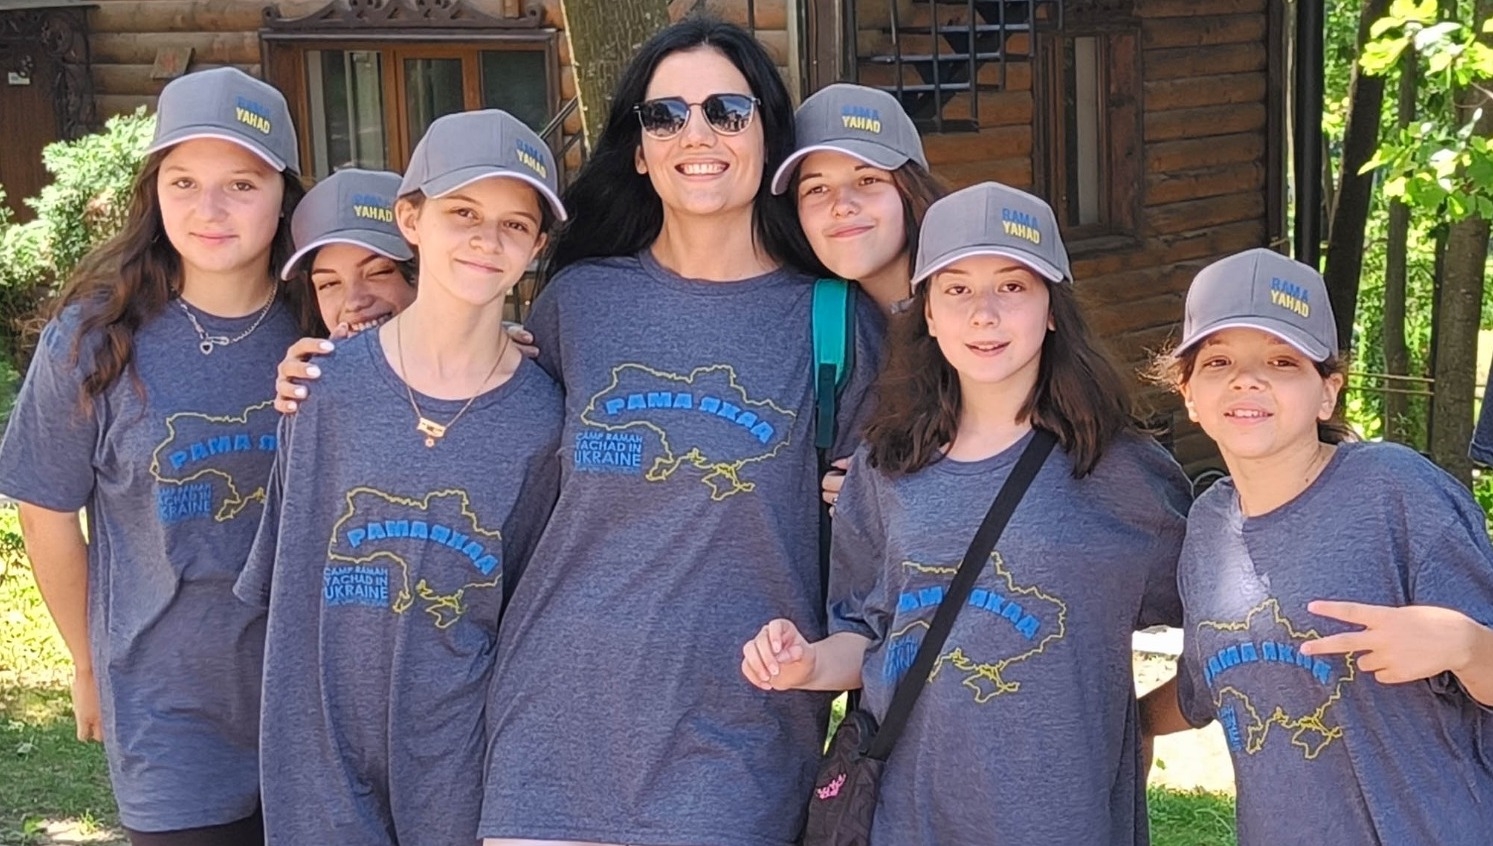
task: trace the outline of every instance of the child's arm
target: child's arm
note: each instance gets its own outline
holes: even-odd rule
[[[1455,674],[1465,691],[1483,705],[1493,707],[1493,631],[1456,610],[1430,605],[1384,606],[1338,601],[1314,601],[1308,605],[1309,612],[1363,627],[1360,631],[1340,633],[1302,644],[1300,652],[1307,655],[1355,653],[1357,669],[1373,673],[1380,683],[1395,684],[1427,679],[1446,671]]]
[[[742,674],[756,686],[765,690],[794,690],[844,691],[861,688],[861,665],[870,639],[852,632],[840,632],[809,644],[790,620],[778,618],[765,625],[754,639],[743,646]]]
[[[39,591],[74,663],[72,698],[79,741],[103,740],[98,691],[91,658],[88,630],[88,579],[87,546],[78,514],[55,511],[23,502],[17,507],[25,547]]]

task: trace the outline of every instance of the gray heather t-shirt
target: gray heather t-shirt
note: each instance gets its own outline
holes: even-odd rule
[[[476,842],[486,736],[484,714],[503,595],[521,570],[553,504],[558,481],[557,448],[564,400],[558,387],[540,368],[526,360],[506,383],[478,397],[433,448],[425,447],[406,391],[370,330],[344,343],[322,362],[323,375],[298,412],[284,423],[281,450],[258,538],[236,591],[244,600],[269,607],[261,745],[266,833],[271,845],[446,846]],[[439,423],[450,421],[466,403],[416,395],[422,413]]]
[[[239,603],[230,592],[252,543],[275,450],[277,415],[272,406],[274,367],[298,333],[286,308],[277,303],[250,336],[203,356],[196,331],[174,301],[134,333],[134,367],[89,405],[80,405],[80,386],[97,341],[86,338],[80,365],[71,357],[82,313],[73,306],[46,326],[0,448],[0,493],[58,512],[87,508],[90,648],[100,695],[106,754],[122,823],[133,830],[156,831],[215,825],[243,818],[255,811],[258,789],[256,744],[264,614]],[[198,320],[209,333],[233,338],[250,327],[255,318],[217,319],[198,312]]]
[[[1478,706],[1450,674],[1420,682],[1384,685],[1344,655],[1304,656],[1296,651],[1300,642],[1360,628],[1307,612],[1308,601],[1332,599],[1391,606],[1424,604],[1456,609],[1485,624],[1493,624],[1493,558],[1482,512],[1466,490],[1420,455],[1395,444],[1344,443],[1307,491],[1269,514],[1245,519],[1230,479],[1209,488],[1192,509],[1178,577],[1187,615],[1180,692],[1185,715],[1197,726],[1218,718],[1229,745],[1236,773],[1238,834],[1241,846],[1294,843],[1352,846],[1423,844],[1485,846],[1493,835],[1493,713]]]
[[[541,364],[562,378],[567,392],[560,498],[503,623],[491,715],[493,729],[481,832],[485,836],[693,846],[784,846],[797,838],[824,735],[828,698],[825,694],[760,692],[739,676],[740,646],[767,620],[784,615],[823,624],[817,540],[819,480],[814,446],[810,278],[784,270],[729,284],[689,280],[663,270],[646,251],[638,256],[582,263],[558,275],[537,299],[528,325],[538,340]],[[859,297],[854,374],[842,397],[837,455],[849,455],[858,411],[878,365],[880,315]]]
[[[1145,797],[1137,775],[1138,719],[1131,667],[1131,634],[1140,627],[1181,622],[1175,572],[1189,493],[1181,469],[1154,441],[1126,435],[1112,445],[1089,476],[1075,481],[1066,452],[1055,448],[1017,508],[940,653],[940,658],[886,764],[872,834],[874,846],[933,844],[1052,844],[1056,846],[1131,846],[1148,842]],[[835,508],[830,592],[831,632],[855,632],[871,639],[863,664],[863,706],[882,719],[975,533],[1031,435],[999,454],[974,463],[943,459],[913,474],[893,477],[869,466],[865,447],[856,455]]]

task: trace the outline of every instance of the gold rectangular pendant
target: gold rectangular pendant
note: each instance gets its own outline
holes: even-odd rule
[[[417,431],[425,435],[425,445],[428,447],[433,447],[437,441],[443,437],[446,431],[446,427],[422,416],[417,424]]]

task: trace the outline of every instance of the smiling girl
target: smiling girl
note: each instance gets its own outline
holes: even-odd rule
[[[555,163],[538,136],[506,112],[491,110],[449,115],[434,121],[412,155],[394,210],[399,229],[420,256],[416,301],[394,318],[337,346],[315,392],[283,426],[282,446],[259,536],[237,590],[242,599],[268,608],[263,737],[265,824],[270,843],[447,846],[476,842],[486,736],[485,717],[501,608],[554,503],[562,397],[554,381],[517,351],[502,327],[503,304],[565,212],[555,192]]]
[[[928,207],[947,192],[930,171],[915,124],[891,94],[865,86],[837,82],[806,98],[795,114],[796,151],[779,167],[772,184],[774,194],[790,194],[796,201],[800,225],[817,258],[835,275],[855,282],[889,314],[907,295],[919,228]]]
[[[0,447],[0,490],[19,500],[22,529],[40,590],[74,660],[73,702],[80,740],[103,740],[122,822],[135,844],[260,844],[256,747],[264,614],[236,601],[230,590],[248,554],[276,447],[275,426],[265,375],[299,330],[273,273],[291,253],[289,214],[303,193],[295,174],[298,150],[285,101],[275,89],[233,69],[191,73],[168,84],[160,96],[155,138],[133,188],[124,230],[86,259],[61,293],[57,316],[47,325]],[[78,510],[87,511],[89,535],[83,533]]]
[[[292,216],[292,230],[296,251],[281,270],[281,278],[312,289],[323,332],[329,329],[332,337],[340,339],[377,326],[405,309],[415,298],[411,249],[395,222],[393,204],[402,178],[398,174],[347,168],[322,180],[309,191]]]
[[[1182,343],[1156,363],[1157,372],[1182,394],[1189,414],[1215,442],[1232,476],[1206,490],[1191,509],[1179,573],[1187,636],[1177,682],[1147,695],[1142,716],[1158,735],[1220,720],[1233,758],[1237,787],[1238,838],[1242,846],[1287,843],[1354,844],[1482,844],[1493,829],[1493,582],[1493,559],[1483,513],[1465,488],[1420,455],[1396,444],[1356,442],[1334,415],[1344,378],[1327,288],[1315,270],[1262,248],[1224,258],[1199,271],[1188,293]]]
[[[1143,844],[1148,840],[1129,647],[1133,630],[1180,619],[1174,572],[1186,504],[1186,484],[1179,468],[1158,445],[1134,432],[1123,379],[1104,357],[1078,309],[1068,260],[1052,209],[1031,194],[985,182],[934,202],[923,223],[909,309],[894,317],[889,360],[878,387],[879,404],[845,481],[834,520],[829,637],[817,638],[789,619],[772,620],[742,647],[741,671],[755,687],[776,691],[864,689],[863,705],[882,720],[897,685],[902,683],[951,577],[997,492],[1038,428],[1054,434],[1058,444],[1019,505],[962,610],[884,771],[870,841],[877,846],[962,843]]]

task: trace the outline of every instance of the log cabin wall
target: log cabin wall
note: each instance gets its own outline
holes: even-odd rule
[[[1284,134],[1279,90],[1282,49],[1280,8],[1271,9],[1266,0],[1138,0],[1135,11],[1140,19],[1142,136],[1137,244],[1131,248],[1085,254],[1075,262],[1075,274],[1095,330],[1111,344],[1118,360],[1131,369],[1142,367],[1150,353],[1178,339],[1186,289],[1196,271],[1220,256],[1253,247],[1279,244],[1284,224],[1280,192]],[[1186,418],[1175,396],[1145,387],[1140,398],[1174,423],[1175,454],[1191,470],[1219,463],[1212,442]]]
[[[264,10],[270,3],[253,0],[95,0],[97,7],[91,14],[94,82],[100,120],[118,114],[131,112],[141,105],[152,107],[166,80],[151,78],[158,52],[167,48],[192,48],[191,70],[231,66],[263,78],[260,30],[264,23]],[[560,55],[559,82],[562,102],[576,96],[567,39],[558,39]],[[329,0],[277,0],[273,4],[286,19],[309,14],[326,6]],[[559,0],[544,0],[542,26],[564,31],[564,20]],[[465,7],[496,15],[512,4],[512,0],[466,0]],[[581,132],[579,113],[569,116],[563,129],[567,136]]]
[[[266,3],[249,0],[95,0],[97,7],[91,13],[93,59],[92,72],[100,121],[116,114],[128,113],[142,105],[152,107],[166,80],[151,78],[158,52],[164,48],[192,48],[191,69],[231,66],[262,77],[260,33]],[[675,19],[697,9],[706,9],[742,26],[754,25],[757,36],[778,65],[786,80],[796,80],[797,69],[789,43],[788,0],[674,0],[669,7]],[[576,94],[567,38],[559,38],[561,100],[569,100]],[[274,4],[285,18],[308,14],[325,6],[328,0],[278,0]],[[560,0],[544,0],[543,26],[564,30]],[[464,0],[467,8],[496,14],[512,0]],[[564,126],[567,136],[580,132],[579,114],[572,114]]]

